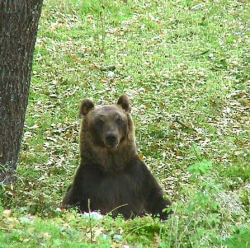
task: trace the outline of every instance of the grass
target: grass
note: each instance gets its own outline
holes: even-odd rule
[[[35,51],[32,82],[21,154],[17,170],[17,183],[1,187],[0,232],[0,247],[120,247],[124,245],[132,247],[250,247],[249,205],[250,199],[249,111],[250,107],[249,55],[249,3],[245,1],[164,1],[104,1],[46,0],[44,4]],[[73,211],[59,211],[58,207],[78,165],[79,156],[78,135],[79,131],[78,106],[82,98],[91,98],[97,103],[115,102],[123,92],[132,100],[132,113],[136,128],[136,135],[140,155],[150,168],[173,203],[174,213],[168,221],[164,222],[147,217],[126,221],[120,218],[113,220],[108,215],[99,220],[79,215]],[[115,70],[111,72],[103,69],[113,66]]]

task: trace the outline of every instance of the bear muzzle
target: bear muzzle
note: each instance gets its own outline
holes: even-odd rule
[[[106,147],[109,148],[117,148],[119,144],[119,139],[117,134],[116,136],[116,134],[112,132],[108,132],[107,134],[106,132],[105,138],[105,142],[104,142]]]

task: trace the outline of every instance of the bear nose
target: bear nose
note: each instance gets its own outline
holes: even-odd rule
[[[106,135],[106,140],[110,142],[115,142],[116,140],[116,138],[115,134],[111,133],[110,133]]]
[[[113,133],[107,133],[105,139],[106,137],[106,141],[107,145],[113,147],[111,146],[116,146],[117,144],[117,138],[115,134]]]

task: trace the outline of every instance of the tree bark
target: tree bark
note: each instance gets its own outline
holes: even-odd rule
[[[32,61],[38,26],[38,22],[40,17],[43,0],[0,0],[0,182],[8,183],[14,179],[14,174],[16,167],[21,143],[29,91],[31,75]]]

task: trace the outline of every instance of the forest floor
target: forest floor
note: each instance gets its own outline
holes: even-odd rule
[[[133,1],[45,0],[43,8],[34,57],[32,81],[21,153],[17,171],[17,181],[11,185],[1,187],[0,218],[0,247],[177,247],[250,247],[250,111],[249,22],[250,4],[245,0],[199,1],[180,0],[176,1],[155,0]],[[113,219],[108,216],[79,215],[74,211],[66,211],[59,208],[61,201],[79,163],[79,129],[78,108],[82,99],[91,98],[96,104],[115,103],[124,92],[132,102],[132,114],[136,129],[136,138],[140,155],[157,179],[172,202],[174,213],[168,220],[163,222],[148,216],[127,221],[121,218]]]

